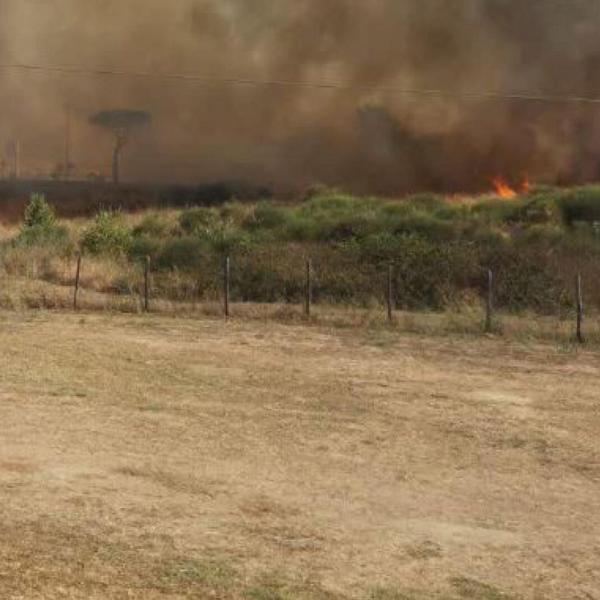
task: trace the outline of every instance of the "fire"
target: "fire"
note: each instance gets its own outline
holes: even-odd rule
[[[496,176],[492,181],[492,183],[498,196],[504,199],[514,199],[517,195],[517,193],[508,183],[502,176]]]
[[[514,199],[521,193],[528,193],[531,189],[529,177],[526,173],[518,189],[514,189],[503,176],[497,176],[491,180],[496,193],[500,198],[507,199]]]

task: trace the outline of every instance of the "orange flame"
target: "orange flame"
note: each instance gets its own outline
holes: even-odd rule
[[[517,195],[517,193],[508,183],[502,176],[497,176],[491,181],[497,194],[500,198],[507,199],[514,199]]]
[[[504,177],[498,176],[492,179],[493,186],[496,193],[500,198],[507,199],[514,199],[521,193],[527,194],[531,189],[529,177],[526,173],[517,191],[507,181]]]

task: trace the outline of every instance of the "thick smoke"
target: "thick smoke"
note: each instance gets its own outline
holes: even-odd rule
[[[204,75],[208,78],[280,81],[340,82],[340,88],[186,82],[144,78],[91,76],[0,70],[0,151],[12,140],[20,139],[23,174],[43,176],[63,161],[67,110],[71,115],[71,155],[79,176],[110,171],[111,136],[88,125],[88,116],[97,110],[115,108],[147,109],[153,115],[153,126],[140,133],[125,151],[123,170],[127,179],[195,182],[212,179],[242,179],[289,189],[320,182],[363,191],[395,193],[425,189],[452,191],[483,189],[496,174],[517,180],[527,171],[534,180],[565,183],[597,179],[600,174],[600,105],[516,101],[401,94],[401,89],[438,89],[461,93],[478,91],[600,97],[600,4],[593,0],[171,0],[0,0],[0,63],[26,63],[92,67],[125,71]]]

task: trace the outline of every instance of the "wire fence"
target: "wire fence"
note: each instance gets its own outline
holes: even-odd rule
[[[281,303],[288,305],[307,318],[312,317],[321,303],[331,305],[324,296],[322,288],[322,277],[328,278],[328,286],[339,281],[340,288],[335,289],[338,299],[337,305],[349,305],[352,298],[370,297],[376,299],[374,305],[391,325],[395,322],[397,313],[404,308],[401,297],[405,283],[400,282],[398,266],[389,262],[384,270],[378,265],[376,279],[381,284],[374,289],[372,272],[362,280],[354,277],[351,282],[346,278],[343,264],[326,265],[309,258],[305,259],[301,276],[288,281],[275,275],[277,263],[275,257],[271,256],[271,272],[268,263],[264,266],[265,274],[274,276],[258,283],[247,279],[248,273],[242,260],[235,263],[229,255],[204,264],[196,281],[188,275],[177,279],[177,273],[170,273],[166,278],[162,272],[154,270],[150,257],[146,257],[132,273],[131,281],[122,281],[114,293],[136,298],[141,310],[146,313],[153,312],[159,303],[166,300],[176,302],[179,307],[196,307],[200,303],[209,303],[220,306],[220,311],[225,319],[236,317],[236,306],[248,303],[272,304]],[[477,293],[483,312],[481,331],[490,334],[499,330],[499,322],[502,313],[496,301],[499,276],[494,270],[490,269],[483,274]],[[584,279],[578,272],[574,277],[573,293],[561,315],[564,320],[566,314],[573,322],[576,342],[583,344],[586,340],[584,329]],[[82,276],[85,266],[85,256],[78,253],[72,278],[73,308],[76,312],[81,308]],[[352,282],[361,289],[352,290]]]

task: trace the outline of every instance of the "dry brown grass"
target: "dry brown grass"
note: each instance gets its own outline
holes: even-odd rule
[[[388,323],[386,307],[376,303],[368,308],[346,305],[315,305],[311,319],[305,318],[303,306],[291,304],[232,303],[234,319],[356,329],[363,330],[374,339],[383,340],[400,332],[430,336],[482,337],[485,317],[481,304],[477,302],[454,307],[444,312],[417,312],[399,311],[394,314],[394,323]],[[77,258],[49,258],[43,251],[34,249],[28,252],[16,251],[5,256],[4,277],[0,277],[0,307],[15,310],[30,309],[71,310],[73,303],[73,284]],[[143,272],[141,267],[109,258],[86,257],[81,276],[81,287],[78,299],[80,310],[87,311],[142,313]],[[567,313],[561,316],[542,316],[531,313],[517,315],[499,314],[495,316],[493,337],[525,343],[549,342],[555,344],[564,352],[575,351],[575,315]],[[178,301],[157,297],[151,292],[151,312],[157,315],[195,318],[199,316],[222,317],[223,311],[219,291],[215,289],[214,294],[206,294],[207,298],[200,300],[192,294],[185,300]],[[587,348],[600,348],[600,315],[594,310],[585,315],[584,330]],[[177,272],[171,275],[173,285],[177,287]]]
[[[598,355],[588,350],[566,351],[561,346],[468,336],[426,336],[376,328],[349,329],[320,324],[292,326],[267,320],[182,319],[167,315],[61,314],[22,311],[0,314],[2,456],[0,462],[0,598],[220,598],[224,600],[407,600],[594,599],[600,586],[599,453]]]

